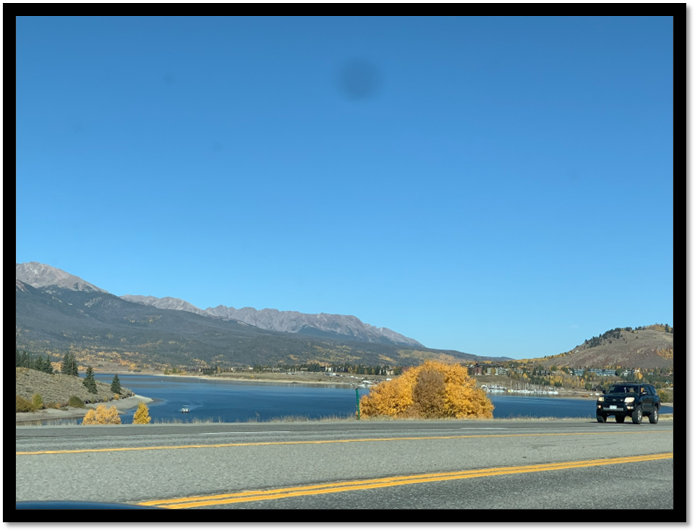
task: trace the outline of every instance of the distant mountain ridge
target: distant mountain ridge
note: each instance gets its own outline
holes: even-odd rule
[[[424,347],[420,342],[383,327],[376,327],[363,322],[353,315],[319,314],[306,314],[294,311],[281,311],[274,309],[257,310],[249,307],[237,309],[220,305],[214,308],[210,307],[205,310],[210,315],[224,319],[230,319],[240,321],[265,329],[291,333],[346,336],[362,341],[382,343],[386,342],[414,347]]]
[[[294,311],[281,311],[274,309],[257,310],[250,307],[238,309],[221,305],[214,308],[210,307],[204,310],[180,299],[169,297],[159,298],[151,296],[125,295],[120,297],[125,300],[161,309],[179,310],[230,321],[242,322],[262,329],[280,332],[284,332],[339,339],[343,337],[359,341],[382,343],[390,343],[412,347],[424,347],[420,342],[383,327],[379,328],[363,322],[354,316],[330,314],[306,314]]]
[[[73,290],[84,291],[90,291],[108,293],[107,291],[98,287],[64,271],[54,267],[36,262],[30,262],[28,263],[16,263],[16,279],[37,288],[49,286],[56,286]]]
[[[158,298],[153,296],[123,295],[121,298],[127,301],[155,307],[161,309],[178,310],[195,313],[201,315],[208,315],[207,312],[183,300],[170,297]]]
[[[243,323],[266,330],[341,340],[340,339],[374,343],[399,345],[414,348],[425,348],[420,342],[384,327],[376,327],[366,323],[351,315],[323,314],[306,314],[294,311],[281,311],[274,309],[257,310],[249,307],[238,309],[221,305],[203,310],[184,300],[171,297],[158,298],[153,296],[129,295],[119,296],[126,301],[161,309],[183,311],[224,320]],[[45,288],[53,286],[79,291],[109,293],[78,277],[53,267],[35,262],[16,264],[16,279],[36,288]]]

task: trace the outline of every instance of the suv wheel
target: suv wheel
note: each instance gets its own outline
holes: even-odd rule
[[[621,415],[617,414],[615,417],[617,423],[624,423],[625,417],[625,415]]]
[[[600,423],[605,423],[606,421],[606,416],[598,414],[597,415],[597,422]]]
[[[642,422],[643,415],[642,408],[641,406],[637,406],[635,410],[633,411],[632,415],[632,419],[633,423],[637,424],[641,424]]]
[[[651,424],[655,424],[658,422],[659,416],[659,412],[658,408],[654,408],[653,412],[649,415],[649,420]]]

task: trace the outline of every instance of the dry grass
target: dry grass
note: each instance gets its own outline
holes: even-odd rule
[[[274,423],[297,422],[332,422],[355,421],[355,416],[342,417],[340,416],[326,416],[321,418],[315,419],[306,416],[293,415],[274,418],[263,421],[256,417],[247,419],[244,423]],[[212,418],[191,418],[187,420],[167,420],[165,419],[154,421],[150,424],[202,424],[229,423],[231,422],[224,421],[219,417],[216,419]]]
[[[62,419],[42,420],[38,420],[19,422],[16,423],[16,426],[49,426],[72,425],[78,425],[78,419],[74,418],[60,418]]]
[[[271,419],[266,423],[298,422],[335,422],[356,421],[355,415],[345,416],[338,416],[334,415],[332,416],[326,416],[319,418],[315,418],[311,419],[305,416],[285,416]]]
[[[160,419],[155,421],[151,421],[150,425],[189,424],[207,424],[222,423],[226,423],[220,416],[216,419],[211,417],[207,418],[200,418],[192,417],[185,420],[165,419]]]

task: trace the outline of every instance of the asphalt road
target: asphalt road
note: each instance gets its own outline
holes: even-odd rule
[[[200,425],[17,427],[16,432],[16,500],[80,500],[137,503],[174,508],[290,509],[366,509],[509,508],[532,509],[630,509],[640,500],[640,510],[674,508],[673,439],[673,421],[661,420],[658,425],[586,421],[494,421],[245,423]]]

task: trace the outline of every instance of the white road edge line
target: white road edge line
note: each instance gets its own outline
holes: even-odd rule
[[[228,434],[263,434],[286,433],[292,431],[288,431],[282,430],[284,431],[236,431],[224,432],[202,433],[199,434],[203,435],[207,435]]]

